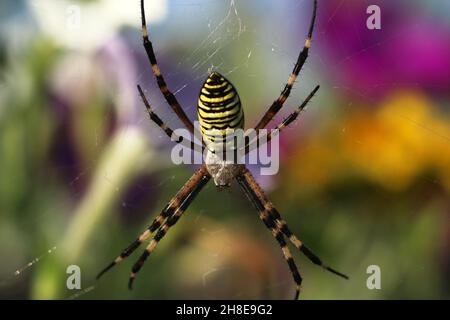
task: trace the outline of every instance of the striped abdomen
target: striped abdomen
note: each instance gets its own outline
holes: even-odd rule
[[[198,102],[198,117],[200,124],[203,138],[209,147],[213,146],[216,143],[220,143],[224,142],[226,134],[231,132],[235,129],[244,127],[244,116],[239,96],[235,88],[230,82],[217,72],[213,72],[207,78],[201,89]]]

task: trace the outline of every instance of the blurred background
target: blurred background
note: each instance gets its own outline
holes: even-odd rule
[[[138,275],[133,292],[127,289],[128,273],[142,249],[97,281],[94,276],[149,224],[192,173],[196,166],[176,166],[170,161],[171,142],[149,121],[135,86],[142,84],[155,110],[173,129],[181,126],[157,88],[141,43],[139,1],[3,0],[0,4],[0,297],[6,299],[173,299],[177,298],[290,299],[294,291],[294,283],[276,242],[260,221],[253,207],[236,187],[219,193],[211,182],[157,248]],[[442,1],[348,1],[319,1],[317,24],[309,58],[290,97],[272,126],[294,109],[317,83],[322,88],[299,120],[281,134],[281,168],[276,176],[256,176],[293,231],[327,263],[351,276],[348,282],[317,268],[292,248],[304,278],[302,298],[311,299],[450,299],[450,29],[450,3]],[[244,105],[247,128],[255,124],[284,86],[304,41],[312,9],[311,0],[213,0],[147,0],[150,33],[160,65],[168,83],[191,119],[195,119],[197,94],[209,70],[218,70],[235,84]],[[381,7],[381,30],[368,30],[366,8],[373,3]],[[81,290],[67,290],[67,266],[76,264],[81,270]],[[381,290],[369,290],[366,285],[370,264],[381,268]]]

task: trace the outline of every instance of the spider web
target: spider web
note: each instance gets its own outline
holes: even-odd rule
[[[210,72],[218,71],[233,81],[254,82],[255,91],[261,85],[260,79],[269,74],[268,84],[261,90],[262,96],[257,102],[263,101],[264,105],[259,105],[251,109],[255,93],[239,91],[248,118],[247,127],[251,126],[262,114],[269,103],[278,96],[292,69],[303,41],[293,44],[288,37],[279,38],[274,30],[259,30],[246,22],[252,23],[251,10],[244,1],[230,0],[228,4],[221,2],[182,2],[176,3],[183,9],[179,16],[196,15],[195,21],[188,19],[185,24],[194,25],[193,29],[202,37],[196,39],[197,46],[183,54],[176,67],[164,64],[164,55],[170,55],[170,49],[162,48],[164,39],[156,39],[157,29],[153,27],[153,40],[158,60],[166,80],[170,84],[183,79],[181,83],[171,87],[174,93],[186,111],[191,111],[191,118],[195,118],[196,107],[189,92],[200,88],[201,84]],[[199,279],[203,286],[204,296],[214,295],[214,286],[210,285],[210,279],[218,274],[229,272],[226,267],[217,264],[224,250],[240,246],[230,239],[222,242],[214,252],[205,252],[211,262]],[[202,234],[212,239],[225,230],[223,225],[211,230],[199,219],[203,215],[209,215],[206,207],[196,212],[189,212],[189,218],[201,223],[197,226]],[[165,101],[153,93],[155,105],[171,126],[178,121],[172,112],[165,112]],[[286,277],[273,283],[265,289],[288,286],[291,281],[289,272],[284,270],[283,259],[275,265],[286,272]],[[309,89],[304,87],[296,89],[291,95],[292,101],[298,101]],[[305,8],[305,1],[291,1],[292,8],[298,12]],[[295,16],[291,16],[282,23],[289,29],[296,26]],[[172,20],[182,21],[182,17],[167,20],[173,28],[180,29],[179,25]],[[303,39],[306,34],[306,27],[310,14],[309,10],[303,15],[305,24]],[[229,219],[229,225],[240,224],[241,220],[238,216]],[[275,24],[278,17],[266,18],[267,25]],[[258,68],[260,60],[268,60],[266,69]],[[166,139],[157,127],[151,133]],[[261,2],[264,8],[276,9],[276,7],[266,2]],[[303,75],[311,73],[307,65],[303,71]],[[243,293],[237,292],[232,298],[241,298]],[[271,33],[272,37],[265,37],[264,32]],[[185,101],[185,94],[191,97],[190,101]],[[264,240],[265,233],[257,237]],[[279,249],[275,247],[274,254],[276,255]],[[145,75],[139,74],[138,81]],[[257,218],[254,223],[260,223]],[[229,56],[235,58],[230,61]],[[157,90],[153,88],[150,93]],[[265,95],[263,89],[268,91]],[[143,118],[147,121],[144,113]]]
[[[310,0],[301,1],[289,0],[282,10],[267,1],[260,1],[262,10],[249,5],[245,1],[173,1],[172,12],[164,23],[157,25],[150,24],[151,34],[158,60],[167,82],[192,120],[195,116],[196,104],[195,93],[209,72],[217,70],[235,82],[254,83],[251,90],[241,90],[240,94],[248,116],[247,127],[256,121],[271,101],[277,97],[291,71],[306,32],[306,27],[310,14]],[[363,53],[379,47],[385,47],[387,51],[391,43],[413,31],[416,26],[411,26],[399,34],[394,34],[372,44],[361,43],[361,48],[347,55],[340,61],[329,63],[325,57],[320,56],[320,50],[314,50],[314,44],[326,35],[329,29],[316,30],[312,52],[308,62],[304,68],[282,114],[289,112],[309,91],[315,83],[322,83],[320,76],[313,70],[315,65],[333,69],[340,68]],[[148,69],[137,71],[130,76],[133,83],[143,83],[156,111],[172,128],[177,128],[179,123],[175,115],[169,111],[164,100],[161,96]],[[146,129],[154,147],[166,146],[166,136],[160,132],[160,129],[148,124],[148,118],[138,100],[134,96],[132,112],[126,115],[125,126],[131,125],[135,118],[137,124]],[[211,278],[218,272],[228,272],[213,262],[219,257],[224,247],[238,246],[239,244],[226,241],[212,254],[209,258],[214,266],[206,270],[198,282],[204,286],[205,297],[215,289],[208,285]],[[96,167],[99,159],[91,159],[92,165],[79,169],[79,173],[69,183],[68,188],[73,190],[74,200],[82,197],[77,184]],[[209,237],[214,238],[224,227],[210,230],[202,224],[202,215],[208,215],[208,207],[189,214],[188,218],[199,222],[198,229]],[[417,123],[407,115],[397,114],[399,121],[406,121],[434,137],[450,141],[450,138],[425,124]],[[58,244],[49,248],[48,251],[33,258],[26,264],[17,268],[12,275],[20,276],[56,250]],[[286,272],[283,279],[272,283],[267,290],[278,286],[289,288],[291,281],[289,271],[284,269],[283,260],[274,246],[274,259],[280,259],[278,267]],[[342,92],[351,92],[366,101],[375,102],[368,92],[356,92],[351,88],[333,82],[329,87]],[[123,191],[117,187],[116,192],[117,201],[130,213],[134,206],[133,200],[124,198]],[[177,46],[184,46],[183,39],[185,32],[189,34],[189,49],[183,48],[178,64],[174,65],[170,63],[179,52],[173,53]],[[342,8],[343,0],[337,3],[334,11],[327,17],[319,15],[319,19],[327,21],[327,25],[333,24],[333,18]],[[95,290],[95,285],[90,285],[67,298],[76,299]],[[176,176],[172,175],[152,185],[152,189],[160,188],[172,183]],[[406,84],[393,81],[372,86],[400,87]],[[143,56],[143,48],[130,49],[132,55]],[[229,222],[230,226],[240,223],[240,217],[233,217]],[[253,15],[264,16],[264,23],[256,23]],[[299,14],[304,23],[302,29],[297,31]],[[261,231],[261,235],[257,240],[271,236]],[[261,61],[267,61],[265,68],[260,68]],[[129,92],[118,91],[118,95],[122,94],[129,95]],[[46,217],[44,212],[36,219]],[[271,30],[270,26],[282,25]],[[406,85],[419,86],[415,82]],[[291,14],[286,12],[286,8],[290,8]],[[312,117],[306,113],[301,117]],[[258,93],[255,99],[253,89]],[[237,293],[235,298],[239,298],[241,293]],[[261,223],[255,218],[255,224]],[[164,39],[171,39],[170,44]],[[133,31],[138,38],[137,30]],[[96,134],[93,139],[99,139]],[[193,42],[198,45],[190,46]],[[123,108],[130,108],[129,104]],[[353,106],[350,100],[349,107]]]
[[[257,92],[261,99],[255,102],[244,90],[240,92],[249,120],[247,126],[256,121],[253,114],[260,115],[271,101],[278,95],[290,72],[306,33],[306,25],[310,15],[309,1],[290,1],[287,5],[295,14],[290,15],[283,11],[283,25],[272,32],[255,28],[244,2],[231,0],[227,6],[215,13],[214,7],[217,3],[203,8],[198,2],[189,3],[190,8],[187,12],[196,11],[197,24],[204,25],[196,31],[200,34],[208,30],[194,50],[185,54],[174,71],[172,67],[165,67],[171,71],[166,72],[169,84],[179,77],[184,78],[184,74],[176,69],[188,70],[188,78],[174,88],[174,92],[178,98],[183,99],[183,94],[193,88],[199,88],[204,78],[213,70],[220,70],[224,75],[233,79],[243,79],[247,82],[255,82],[254,86],[263,86],[267,92]],[[362,54],[381,47],[389,50],[390,45],[402,37],[408,36],[417,29],[418,25],[409,25],[400,32],[392,33],[373,43],[360,43],[360,47],[349,53],[339,60],[330,62],[315,47],[332,29],[334,18],[344,7],[344,0],[336,1],[335,9],[327,16],[319,15],[319,19],[327,22],[316,29],[313,42],[312,52],[282,113],[284,115],[304,97],[315,83],[327,83],[313,68],[318,65],[325,69],[340,70]],[[379,87],[399,88],[406,87],[420,87],[419,82],[407,83],[394,81],[379,83],[368,86],[366,91],[361,92],[337,83],[328,83],[329,87],[343,95],[350,92],[361,100],[376,106],[378,100],[371,95],[372,89]],[[448,137],[426,124],[419,123],[406,114],[392,114],[402,122],[407,121],[425,134],[450,141]],[[227,272],[227,270],[212,263],[212,267],[203,273],[201,281],[206,291],[214,294],[212,286],[208,286],[210,279],[219,272]],[[289,288],[292,281],[289,272],[284,269],[282,258],[279,269],[285,271],[284,280],[273,282],[267,289],[278,287]],[[270,26],[280,24],[275,8],[270,7],[273,16],[264,14],[265,25]],[[223,247],[231,247],[239,245],[230,241],[225,243],[210,257],[212,262],[220,256]],[[267,60],[267,69],[252,68],[259,60]],[[231,62],[222,56],[230,57],[230,50],[240,58]],[[300,11],[300,18],[305,22],[302,30],[296,30]],[[211,234],[212,238],[218,230],[201,229],[202,233]],[[196,108],[192,103],[182,103],[188,111]],[[266,75],[271,75],[265,84],[259,80]],[[246,42],[248,35],[257,40]],[[340,35],[344,47],[345,45],[345,35]],[[170,122],[176,121],[173,115],[169,114]],[[302,120],[293,125],[304,124],[308,120]],[[441,184],[436,179],[426,183]],[[348,106],[352,108],[354,101],[350,100]],[[303,114],[302,117],[311,118],[309,114]],[[238,298],[242,295],[238,292],[234,298]],[[234,223],[239,224],[240,220],[236,218]],[[251,105],[262,101],[264,104]],[[358,36],[358,29],[355,25],[355,30]],[[191,213],[191,218],[197,213]],[[262,2],[263,8],[267,3]],[[277,247],[274,252],[276,258]],[[209,208],[204,208],[205,213]]]

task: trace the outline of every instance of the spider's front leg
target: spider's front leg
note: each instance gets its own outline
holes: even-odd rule
[[[257,182],[249,170],[245,169],[242,175],[242,179],[244,184],[250,189],[259,202],[263,204],[264,208],[275,221],[277,226],[296,248],[300,250],[307,258],[315,264],[343,278],[348,279],[348,276],[324,264],[319,257],[315,254],[301,241],[292,233],[288,226],[286,222],[281,216],[271,201],[267,198],[262,189]]]
[[[144,232],[122,251],[121,254],[97,275],[97,280],[104,274],[116,265],[123,261],[127,257],[133,253],[140,245],[143,242],[149,238],[155,231],[159,229],[164,222],[174,214],[178,213],[180,208],[184,206],[188,198],[192,202],[192,195],[195,190],[198,189],[198,185],[204,186],[202,184],[205,179],[209,180],[209,175],[204,165],[197,170],[179,191],[170,201],[162,211],[154,220],[151,225],[146,228]]]
[[[208,183],[211,177],[207,171],[205,166],[203,165],[191,178],[183,188],[188,188],[189,192],[186,198],[174,209],[173,213],[159,229],[145,250],[137,261],[133,266],[128,285],[130,290],[132,289],[132,285],[137,273],[138,273],[149,256],[155,249],[159,241],[166,235],[168,231],[179,219],[204,186]]]
[[[289,249],[287,246],[285,239],[282,232],[275,222],[273,218],[270,216],[268,211],[264,208],[264,204],[261,202],[253,191],[250,185],[246,183],[244,174],[249,170],[245,168],[244,173],[236,177],[236,179],[241,187],[245,194],[254,206],[259,213],[260,218],[266,226],[271,232],[274,237],[277,241],[282,251],[284,257],[288,265],[291,272],[293,278],[296,284],[296,290],[294,296],[294,300],[297,300],[299,296],[301,288],[302,278],[299,271],[297,266]]]
[[[297,290],[300,290],[301,278],[293,259],[288,249],[284,240],[283,235],[287,237],[295,247],[301,251],[309,260],[327,270],[343,278],[347,279],[349,277],[324,264],[319,257],[315,254],[298,239],[290,230],[285,221],[274,207],[273,203],[269,201],[249,170],[245,168],[242,173],[236,179],[244,192],[260,214],[260,217],[276,238],[282,249],[294,279],[297,285]]]

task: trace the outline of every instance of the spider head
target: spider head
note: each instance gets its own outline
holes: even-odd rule
[[[212,152],[208,151],[205,159],[205,163],[208,171],[211,175],[214,181],[215,185],[221,189],[229,187],[234,178],[242,172],[244,165],[242,164],[237,164],[231,161],[224,160],[219,156]]]

